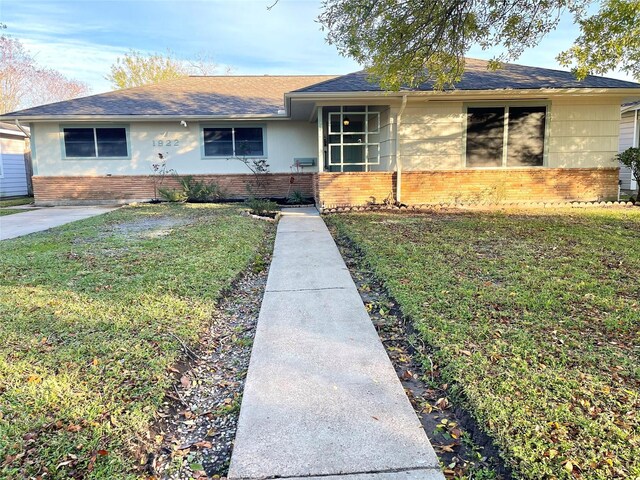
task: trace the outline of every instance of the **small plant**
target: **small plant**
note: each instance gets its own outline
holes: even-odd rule
[[[197,181],[191,176],[184,176],[182,177],[178,177],[183,193],[187,202],[194,203],[203,203],[215,201],[221,199],[223,196],[223,190],[214,182]]]
[[[238,160],[240,161],[250,170],[254,177],[254,185],[247,184],[246,188],[251,197],[255,197],[256,194],[266,196],[268,177],[270,173],[269,169],[270,165],[268,164],[266,159],[251,159],[244,157],[239,157]]]
[[[159,190],[162,186],[167,175],[172,174],[176,174],[175,170],[168,169],[166,164],[167,160],[165,155],[161,153],[157,153],[160,163],[155,163],[151,165],[152,173],[151,177],[154,191],[154,195],[151,203],[159,203],[160,201],[158,197]]]
[[[245,200],[245,204],[249,209],[252,214],[263,216],[270,216],[274,214],[278,210],[278,206],[275,202],[267,200],[255,198],[250,198]]]
[[[303,193],[299,190],[293,190],[286,199],[289,204],[298,205],[306,203],[306,198]]]
[[[168,202],[175,203],[185,202],[187,199],[186,193],[182,190],[171,189],[163,188],[158,188],[158,192],[162,199]]]
[[[637,189],[635,198],[635,202],[638,203],[640,202],[640,148],[636,148],[632,147],[616,155],[616,159],[621,163],[627,167],[631,169],[632,174],[636,181]]]

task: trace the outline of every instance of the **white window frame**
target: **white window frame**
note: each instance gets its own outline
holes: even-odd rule
[[[327,141],[327,145],[328,167],[340,167],[340,172],[344,172],[344,166],[365,166],[365,171],[369,171],[369,167],[373,165],[380,165],[380,137],[377,142],[371,142],[368,135],[380,135],[380,112],[376,110],[371,110],[367,104],[362,111],[345,111],[343,106],[340,106],[340,110],[336,112],[328,112],[327,122],[328,124],[328,137],[337,135],[341,138],[338,143]],[[344,118],[350,115],[364,115],[365,120],[364,125],[364,131],[358,132],[344,132]],[[354,162],[344,162],[344,146],[365,146],[364,162],[352,163]],[[365,141],[360,143],[344,142],[344,137],[349,135],[365,135]],[[377,121],[377,126],[375,130],[369,131],[369,115],[375,114]],[[340,146],[340,162],[334,162],[332,158],[332,151],[335,146]],[[338,117],[340,127],[340,131],[336,132],[332,130],[332,117]],[[377,154],[374,161],[369,161],[369,149],[372,147],[377,147]]]
[[[123,124],[65,124],[60,126],[60,138],[62,155],[62,159],[71,161],[82,160],[131,160],[131,146],[129,125]],[[73,157],[67,157],[64,130],[66,129],[92,129],[93,133],[95,153],[95,156]],[[125,134],[127,149],[127,156],[100,156],[98,152],[97,135],[96,130],[97,128],[107,129],[105,128],[121,129],[125,129]]]
[[[550,120],[551,102],[543,100],[541,101],[529,101],[523,102],[521,101],[493,103],[470,103],[464,105],[464,126],[462,142],[462,151],[464,167],[470,169],[503,169],[516,169],[543,168],[548,166],[548,151],[550,124]],[[545,116],[545,128],[543,142],[543,160],[542,165],[530,166],[507,166],[508,153],[507,149],[508,135],[509,107],[528,107],[545,107],[546,111]],[[467,142],[468,120],[468,108],[505,108],[505,113],[503,127],[503,139],[502,162],[500,166],[471,166],[467,165]]]
[[[268,157],[267,152],[267,129],[265,124],[243,124],[239,125],[235,124],[203,124],[200,126],[201,152],[201,159],[222,159],[238,157],[255,158],[260,159]],[[263,155],[254,155],[240,156],[236,155],[235,134],[235,128],[260,128],[262,131],[262,137]],[[204,133],[205,129],[222,129],[227,128],[231,129],[232,135],[232,147],[233,151],[231,156],[227,155],[206,155],[205,150],[205,144]]]

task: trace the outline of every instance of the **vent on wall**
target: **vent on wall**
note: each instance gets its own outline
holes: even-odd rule
[[[301,167],[308,167],[315,166],[316,164],[316,158],[314,157],[307,157],[303,158],[294,158],[294,165],[297,165]]]

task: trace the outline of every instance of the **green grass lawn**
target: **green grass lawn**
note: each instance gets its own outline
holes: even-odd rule
[[[0,208],[13,207],[11,206],[27,205],[33,203],[33,197],[21,197],[17,198],[1,200],[0,201]]]
[[[25,212],[22,210],[16,210],[4,209],[0,209],[0,216],[5,216]]]
[[[590,210],[579,211],[486,213],[380,214],[355,214],[328,216],[327,221],[341,238],[351,240],[362,251],[366,264],[388,289],[425,341],[435,349],[433,359],[437,384],[447,384],[450,397],[470,411],[497,444],[518,479],[577,478],[589,479],[640,478],[640,210]],[[431,362],[424,358],[425,369],[430,372]]]
[[[24,210],[5,209],[8,207],[31,204],[33,201],[33,197],[21,197],[13,199],[5,200],[0,200],[0,216],[10,215],[23,212]]]
[[[28,478],[46,474],[46,478],[136,478],[135,464],[145,460],[144,449],[149,442],[149,428],[156,410],[174,380],[167,369],[181,357],[179,340],[194,342],[207,324],[224,289],[249,265],[265,242],[272,238],[273,225],[239,216],[239,208],[231,205],[149,205],[127,208],[48,231],[0,243],[0,478]]]

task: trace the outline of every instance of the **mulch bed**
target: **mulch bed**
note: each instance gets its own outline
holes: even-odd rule
[[[258,273],[249,273],[235,283],[232,293],[220,304],[217,315],[213,319],[208,333],[202,340],[196,352],[185,345],[185,352],[189,360],[173,370],[176,375],[174,391],[169,393],[159,414],[155,440],[159,446],[154,454],[150,455],[147,467],[148,472],[156,478],[169,479],[187,479],[224,478],[228,469],[236,430],[245,378],[248,367],[256,325],[267,277],[267,268]]]

